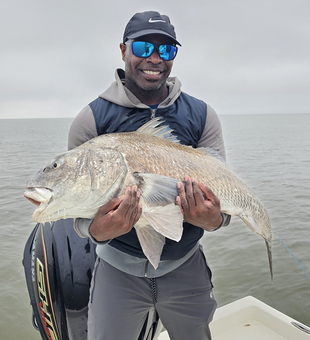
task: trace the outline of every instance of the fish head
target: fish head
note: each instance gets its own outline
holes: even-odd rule
[[[126,162],[122,154],[111,149],[104,150],[82,149],[77,148],[70,151],[55,158],[39,171],[27,182],[24,196],[38,207],[34,212],[32,217],[34,221],[42,223],[54,221],[64,218],[92,218],[100,207],[114,196],[118,195],[123,188],[124,179],[128,171]]]

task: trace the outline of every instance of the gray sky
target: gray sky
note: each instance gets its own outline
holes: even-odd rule
[[[310,113],[310,0],[193,0],[189,1],[171,0],[148,1],[144,0],[109,1],[105,0],[53,0],[49,1],[35,0],[0,0],[0,47],[0,118],[73,117],[85,106],[107,88],[114,79],[114,72],[117,67],[123,67],[119,47],[125,26],[133,14],[146,10],[156,10],[169,16],[182,46],[175,61],[171,75],[176,76],[182,81],[184,91],[211,104],[219,114],[288,113]]]

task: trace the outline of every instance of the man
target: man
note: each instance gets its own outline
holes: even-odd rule
[[[140,194],[136,187],[127,188],[123,196],[112,200],[100,209],[93,220],[75,220],[75,229],[81,237],[90,237],[97,245],[98,257],[93,274],[90,295],[88,329],[88,339],[128,339],[137,340],[149,311],[155,308],[168,332],[172,340],[190,339],[201,340],[211,339],[209,328],[216,306],[212,292],[211,273],[198,242],[205,230],[212,231],[229,223],[229,216],[220,213],[220,202],[210,189],[190,178],[185,176],[185,190],[182,182],[177,185],[179,195],[176,199],[176,203],[184,214],[184,228],[182,238],[178,243],[167,238],[158,268],[154,269],[143,254],[133,227],[141,215]],[[125,72],[119,68],[116,72],[116,81],[98,98],[84,108],[73,122],[69,135],[69,150],[101,134],[136,130],[153,117],[163,117],[166,125],[170,126],[181,143],[195,147],[210,147],[216,150],[225,158],[225,154],[221,126],[217,115],[209,105],[182,92],[180,81],[175,77],[169,78],[174,59],[181,44],[177,41],[174,29],[168,17],[153,11],[135,14],[126,26],[120,49],[125,66]]]

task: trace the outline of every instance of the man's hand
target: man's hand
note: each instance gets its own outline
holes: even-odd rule
[[[211,189],[205,186],[203,182],[198,183],[193,179],[185,175],[184,183],[185,181],[185,190],[182,182],[178,182],[177,187],[179,195],[176,199],[176,203],[180,208],[184,216],[184,220],[196,226],[208,231],[212,231],[219,227],[222,222],[222,217],[220,213],[220,201],[211,190]]]
[[[114,198],[100,208],[96,214],[92,223],[89,229],[91,235],[98,241],[106,241],[122,235],[128,233],[139,219],[142,212],[142,206],[140,202],[140,193],[135,185],[131,188],[127,188],[124,195],[118,198]]]

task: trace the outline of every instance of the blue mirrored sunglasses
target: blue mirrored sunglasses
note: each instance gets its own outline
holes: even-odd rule
[[[150,57],[154,51],[155,49],[162,60],[168,61],[173,60],[176,56],[178,49],[176,46],[169,44],[156,44],[148,42],[142,41],[133,41],[132,44],[132,52],[135,56],[139,57],[144,58]]]

